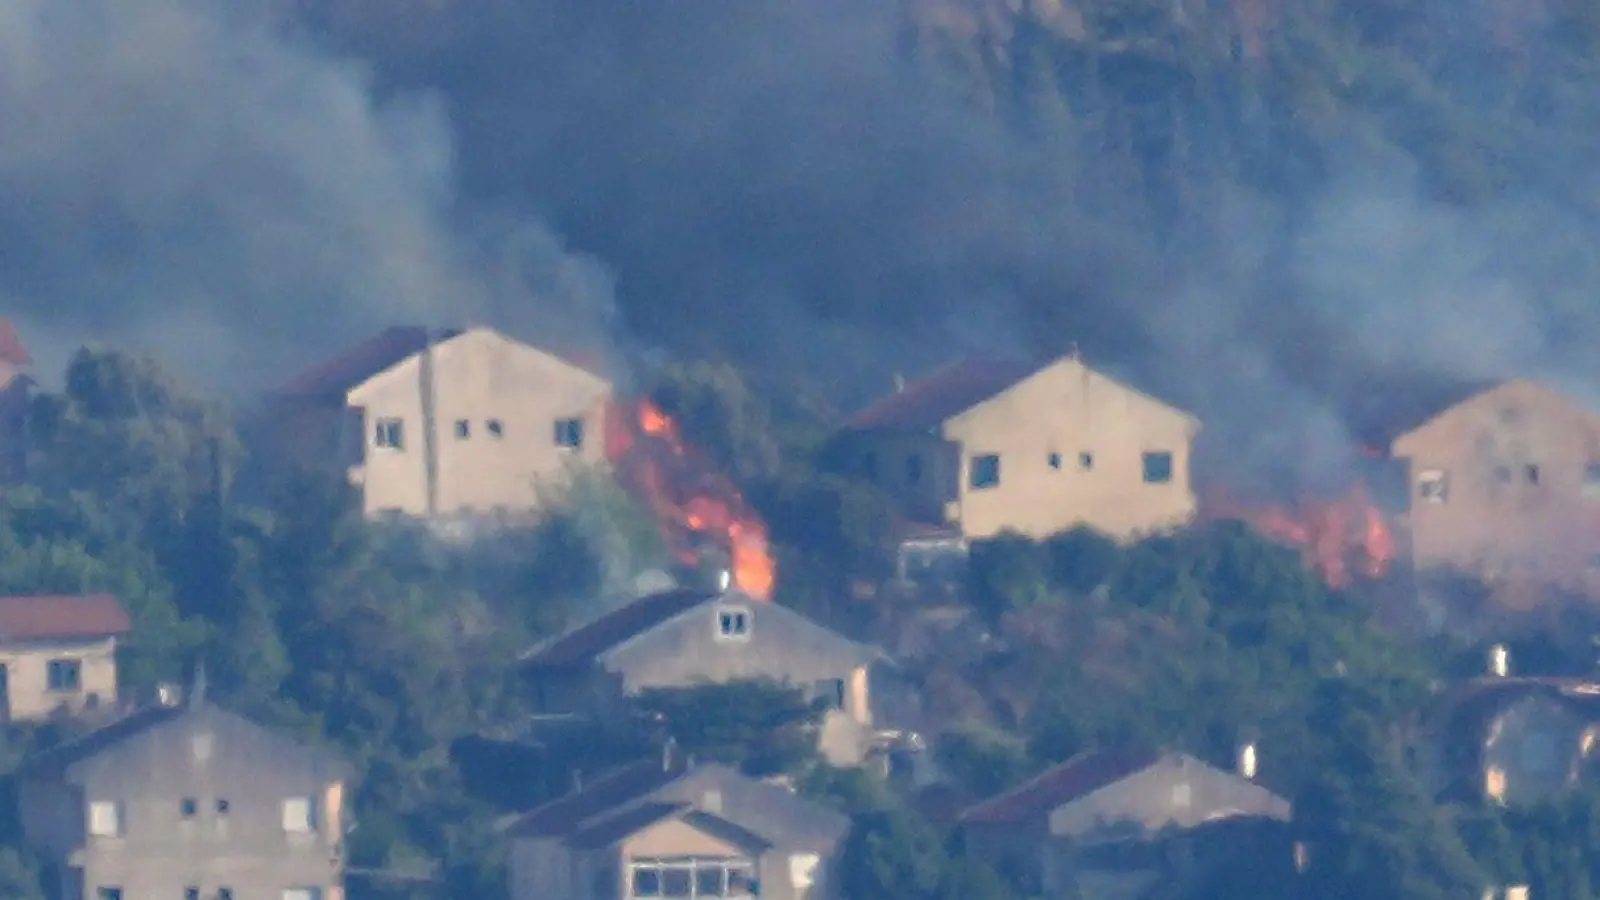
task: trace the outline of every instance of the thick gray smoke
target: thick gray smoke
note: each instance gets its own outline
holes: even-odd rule
[[[605,268],[567,251],[560,239],[533,219],[471,214],[456,202],[455,151],[447,118],[434,98],[421,94],[376,99],[362,66],[287,40],[278,24],[238,3],[178,0],[12,0],[0,12],[0,309],[17,320],[48,378],[72,348],[92,339],[149,349],[220,391],[260,388],[282,378],[286,371],[391,323],[485,320],[587,344],[611,326],[611,283]]]

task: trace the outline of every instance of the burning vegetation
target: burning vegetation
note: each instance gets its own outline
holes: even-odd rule
[[[755,599],[770,600],[777,569],[770,553],[765,524],[744,499],[730,479],[718,472],[683,440],[678,423],[648,399],[630,405],[618,404],[607,432],[606,456],[624,485],[648,504],[661,524],[669,547],[684,565],[699,565],[701,549],[708,540],[729,557],[732,584]]]
[[[1201,508],[1204,520],[1241,520],[1263,536],[1299,549],[1307,562],[1333,588],[1347,587],[1355,578],[1376,579],[1386,574],[1395,556],[1394,537],[1383,511],[1370,499],[1367,489],[1359,482],[1341,496],[1322,500],[1307,499],[1287,504],[1242,502],[1223,491],[1214,491],[1202,501]]]

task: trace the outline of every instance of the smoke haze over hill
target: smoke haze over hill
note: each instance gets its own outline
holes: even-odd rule
[[[0,19],[0,258],[0,293],[33,339],[66,346],[89,335],[144,343],[206,378],[227,370],[244,387],[393,321],[479,319],[552,344],[646,343],[810,373],[848,405],[886,385],[889,369],[924,367],[956,353],[1050,353],[1076,341],[1091,358],[1193,408],[1221,434],[1248,435],[1264,457],[1337,463],[1347,430],[1398,375],[1444,380],[1530,373],[1584,388],[1599,327],[1591,167],[1569,124],[1580,101],[1549,90],[1496,119],[1460,119],[1463,104],[1446,97],[1382,99],[1411,69],[1402,49],[1362,45],[1343,25],[1308,34],[1316,12],[1283,25],[1297,56],[1253,69],[1206,50],[1231,20],[1201,20],[1178,45],[1211,68],[1214,85],[1102,58],[1114,96],[1037,102],[1020,129],[1006,96],[1040,93],[1016,44],[982,91],[928,54],[908,64],[903,11],[891,2],[519,3],[375,4],[329,0],[272,3],[274,17],[248,15],[236,4],[159,0],[133,8],[103,0],[25,0]],[[1457,164],[1496,188],[1468,205],[1436,199],[1441,162],[1418,157],[1407,116],[1449,122]],[[1544,141],[1534,156],[1513,137],[1477,140],[1509,122]],[[1335,73],[1328,44],[1371,51]],[[1566,173],[1560,193],[1533,176],[1554,167]],[[1072,47],[1052,59],[1070,88]]]

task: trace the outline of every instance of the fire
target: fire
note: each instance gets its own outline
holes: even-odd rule
[[[1245,522],[1265,537],[1299,548],[1310,566],[1318,572],[1331,588],[1342,588],[1351,583],[1353,573],[1371,580],[1385,575],[1395,556],[1393,536],[1383,514],[1370,500],[1364,487],[1358,484],[1342,497],[1320,502],[1307,501],[1288,506],[1239,504],[1222,497],[1213,497],[1206,503],[1205,519],[1237,519]]]
[[[697,555],[688,537],[697,535],[719,540],[731,559],[731,582],[750,597],[765,600],[771,597],[775,579],[775,564],[771,556],[765,526],[728,479],[710,469],[681,438],[678,424],[653,402],[640,401],[631,420],[613,422],[607,436],[607,455],[623,481],[652,507],[679,559],[690,565],[697,561]]]

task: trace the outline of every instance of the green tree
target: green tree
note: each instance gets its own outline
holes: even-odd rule
[[[937,894],[946,881],[947,857],[936,833],[912,814],[899,810],[878,810],[861,813],[854,817],[852,828],[841,857],[840,869],[841,887],[845,896],[889,900],[924,900]]]
[[[706,759],[713,759],[737,765],[752,776],[794,771],[816,754],[816,730],[825,707],[819,702],[808,701],[802,690],[759,679],[683,687],[646,689],[632,699],[633,710],[642,728],[674,740],[682,751]]]

